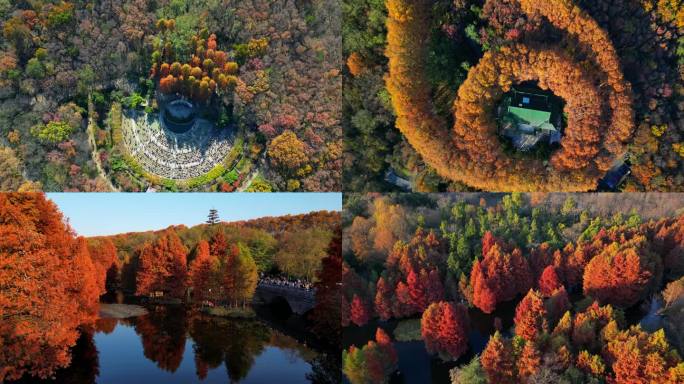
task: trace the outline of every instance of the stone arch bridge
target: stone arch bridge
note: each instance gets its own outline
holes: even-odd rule
[[[306,289],[270,283],[260,282],[257,287],[253,301],[256,303],[269,304],[279,299],[284,299],[288,304],[293,312],[302,315],[312,309],[315,305],[315,291],[312,289],[308,290]]]

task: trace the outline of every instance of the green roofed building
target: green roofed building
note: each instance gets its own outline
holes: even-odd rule
[[[511,139],[516,147],[522,151],[527,151],[543,140],[547,140],[549,144],[560,142],[561,134],[561,121],[559,104],[556,97],[547,92],[526,88],[519,87],[511,90],[504,99],[499,111],[500,118],[503,135]]]

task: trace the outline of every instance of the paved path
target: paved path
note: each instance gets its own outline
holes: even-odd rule
[[[94,106],[91,99],[91,95],[89,93],[88,104],[88,127],[87,125],[88,140],[92,150],[92,158],[96,166],[98,172],[101,178],[104,179],[107,185],[111,191],[120,192],[120,189],[114,186],[111,182],[111,180],[103,169],[100,157],[98,152],[96,143],[94,135],[96,129],[99,129],[95,120],[93,116],[95,115]]]

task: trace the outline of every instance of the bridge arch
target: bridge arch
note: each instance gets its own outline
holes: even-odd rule
[[[292,312],[299,315],[303,315],[315,307],[315,294],[313,290],[309,290],[291,287],[260,283],[257,287],[254,298],[255,303],[267,304],[286,309],[284,304],[286,304]]]

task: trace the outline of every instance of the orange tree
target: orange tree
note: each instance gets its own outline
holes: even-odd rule
[[[228,53],[217,48],[217,42],[215,33],[207,37],[201,35],[193,37],[192,42],[194,51],[188,63],[179,62],[171,44],[167,43],[159,46],[152,54],[152,66],[150,75],[159,80],[159,90],[166,94],[178,94],[196,101],[205,102],[209,100],[214,93],[220,95],[232,90],[237,83],[238,63],[228,60]],[[162,31],[173,28],[173,24],[162,23]]]
[[[174,230],[170,228],[153,243],[146,243],[141,250],[139,260],[140,265],[137,274],[137,287],[136,294],[141,295],[145,295],[152,294],[156,292],[162,292],[176,298],[183,298],[186,289],[187,269],[187,250]]]
[[[271,163],[277,167],[291,171],[295,171],[309,160],[305,150],[306,146],[305,143],[300,140],[294,132],[290,130],[286,130],[280,135],[273,139],[269,146],[269,150],[268,153]]]
[[[62,215],[54,204],[46,199],[43,194],[20,193],[16,194],[0,194],[0,381],[17,379],[26,374],[46,378],[54,374],[57,369],[69,365],[71,359],[70,350],[79,336],[78,327],[83,324],[94,325],[98,311],[98,299],[103,290],[98,283],[103,277],[92,262],[85,239],[75,237],[74,233],[64,221]]]
[[[546,334],[536,342],[523,339],[517,336],[511,339],[504,338],[497,332],[491,337],[480,358],[482,366],[490,382],[497,383],[531,383],[530,376],[543,372],[554,376],[573,371],[573,376],[577,382],[605,382],[618,384],[639,383],[681,383],[684,378],[684,364],[676,349],[669,344],[662,329],[652,333],[645,332],[638,325],[622,330],[621,325],[624,321],[622,312],[614,310],[611,306],[601,307],[596,302],[583,311],[573,315],[568,310],[550,334]]]
[[[209,244],[206,240],[201,240],[198,244],[195,250],[195,257],[190,265],[188,272],[188,277],[189,283],[192,288],[193,299],[198,302],[211,299],[211,291],[217,292],[216,277],[219,265],[219,261],[216,255],[210,255]]]

